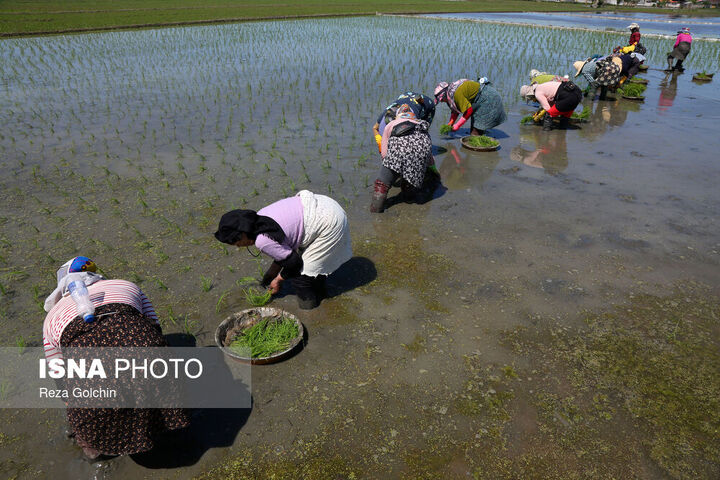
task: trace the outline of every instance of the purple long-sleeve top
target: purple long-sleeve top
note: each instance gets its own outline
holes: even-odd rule
[[[685,42],[692,43],[692,37],[690,34],[682,33],[677,35],[675,44],[674,44],[673,48],[678,46],[680,42]]]
[[[255,241],[255,246],[261,251],[277,261],[285,260],[294,250],[298,249],[301,244],[304,233],[303,208],[299,195],[280,200],[265,207],[258,211],[258,215],[270,217],[277,222],[284,232],[286,237],[284,243],[279,243],[263,234],[258,235]]]

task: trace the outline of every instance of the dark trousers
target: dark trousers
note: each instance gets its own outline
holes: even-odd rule
[[[323,275],[320,275],[316,277],[312,277],[304,275],[299,275],[290,279],[291,282],[300,302],[306,304],[308,308],[313,308],[320,304],[320,302],[326,295],[325,284],[327,276]]]

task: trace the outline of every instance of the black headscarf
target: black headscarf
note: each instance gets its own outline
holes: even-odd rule
[[[278,223],[270,217],[258,215],[254,210],[242,210],[238,209],[227,212],[221,218],[218,229],[215,233],[215,237],[221,242],[229,244],[234,244],[241,239],[243,233],[253,240],[260,234],[263,234],[279,243],[283,243],[286,237],[282,229]]]

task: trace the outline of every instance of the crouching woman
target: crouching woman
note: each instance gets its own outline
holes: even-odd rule
[[[582,100],[582,93],[579,87],[571,81],[551,81],[536,85],[528,85],[521,87],[520,95],[528,99],[535,98],[546,112],[546,114],[543,119],[543,130],[551,130],[553,127],[553,119],[560,118],[560,128],[567,128],[571,116],[574,110]]]
[[[240,247],[254,246],[274,260],[262,283],[268,284],[272,293],[279,293],[283,280],[290,280],[298,297],[298,304],[301,309],[311,309],[317,307],[325,295],[325,278],[353,256],[348,221],[345,212],[339,204],[329,197],[302,190],[295,196],[280,200],[257,211],[249,210],[233,210],[222,215],[215,237],[221,242]]]
[[[90,347],[166,347],[167,343],[163,336],[152,304],[137,285],[128,281],[107,279],[96,273],[97,267],[89,258],[80,256],[65,263],[57,272],[57,287],[45,301],[44,308],[48,313],[43,324],[43,340],[46,360],[63,359],[63,350]],[[71,408],[66,411],[71,433],[88,458],[93,459],[101,455],[110,456],[136,454],[153,449],[155,437],[167,431],[177,430],[188,426],[190,422],[188,411],[176,408],[153,409],[127,408]],[[84,285],[87,293],[83,301],[90,301],[94,310],[94,315],[83,315],[81,309],[68,291],[80,284]]]
[[[416,193],[422,186],[428,171],[435,179],[439,179],[439,173],[435,165],[432,153],[432,143],[428,130],[430,124],[426,121],[418,119],[412,110],[407,105],[403,105],[397,110],[396,118],[387,125],[383,132],[380,151],[382,159],[382,164],[377,178],[374,184],[374,191],[371,202],[370,211],[374,213],[382,212],[390,188],[397,180],[402,179],[402,188],[404,193]]]

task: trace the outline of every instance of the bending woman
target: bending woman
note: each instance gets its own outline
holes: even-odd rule
[[[43,340],[46,359],[63,358],[63,350],[68,348],[91,347],[163,347],[167,346],[151,303],[136,284],[122,280],[107,280],[96,272],[96,265],[86,257],[76,257],[63,265],[57,272],[57,288],[45,301],[44,309],[48,312],[43,325]],[[184,409],[88,408],[68,408],[67,418],[77,443],[89,458],[96,458],[100,455],[128,455],[152,450],[154,444],[153,439],[162,432],[183,428],[189,425],[189,415]],[[89,323],[80,316],[75,302],[68,293],[68,284],[79,280],[85,284],[95,311],[95,320]]]
[[[439,178],[432,153],[432,144],[428,130],[430,124],[423,120],[418,119],[409,106],[403,105],[396,111],[396,119],[390,122],[385,128],[382,135],[380,152],[382,159],[382,166],[375,182],[370,211],[374,213],[382,212],[389,189],[398,179],[403,178],[403,191],[408,191],[412,188],[418,189],[422,187],[427,171]]]
[[[574,110],[582,100],[582,93],[578,86],[570,81],[550,81],[542,84],[527,85],[521,86],[520,93],[526,100],[535,99],[539,102],[542,108],[546,113],[543,119],[543,130],[551,130],[553,127],[553,119],[560,118],[560,128],[567,128],[571,116]]]
[[[451,84],[440,82],[435,89],[436,105],[443,101],[448,105],[451,111],[451,117],[448,123],[455,132],[470,118],[471,123],[471,135],[483,135],[484,131],[503,123],[507,119],[500,94],[484,76],[477,82],[464,79],[457,80]]]
[[[685,27],[676,33],[678,33],[673,48],[672,52],[668,53],[667,61],[668,63],[668,67],[665,71],[673,71],[684,72],[683,63],[691,49],[692,39],[689,28]],[[678,60],[673,67],[673,59]]]
[[[406,105],[411,109],[418,119],[428,122],[428,124],[432,124],[435,112],[435,103],[431,98],[419,93],[409,91],[400,95],[392,104],[388,105],[380,115],[373,127],[375,137],[379,150],[381,146],[382,135],[387,124],[396,119],[397,111],[401,106]]]
[[[280,200],[256,212],[252,210],[235,210],[225,213],[221,218],[215,237],[221,242],[241,247],[256,246],[260,251],[273,259],[273,263],[263,278],[263,285],[268,285],[272,293],[278,293],[284,280],[289,279],[294,286],[300,309],[311,309],[317,307],[325,296],[325,278],[352,257],[351,241],[346,213],[339,204],[329,197],[302,190],[295,196]]]

